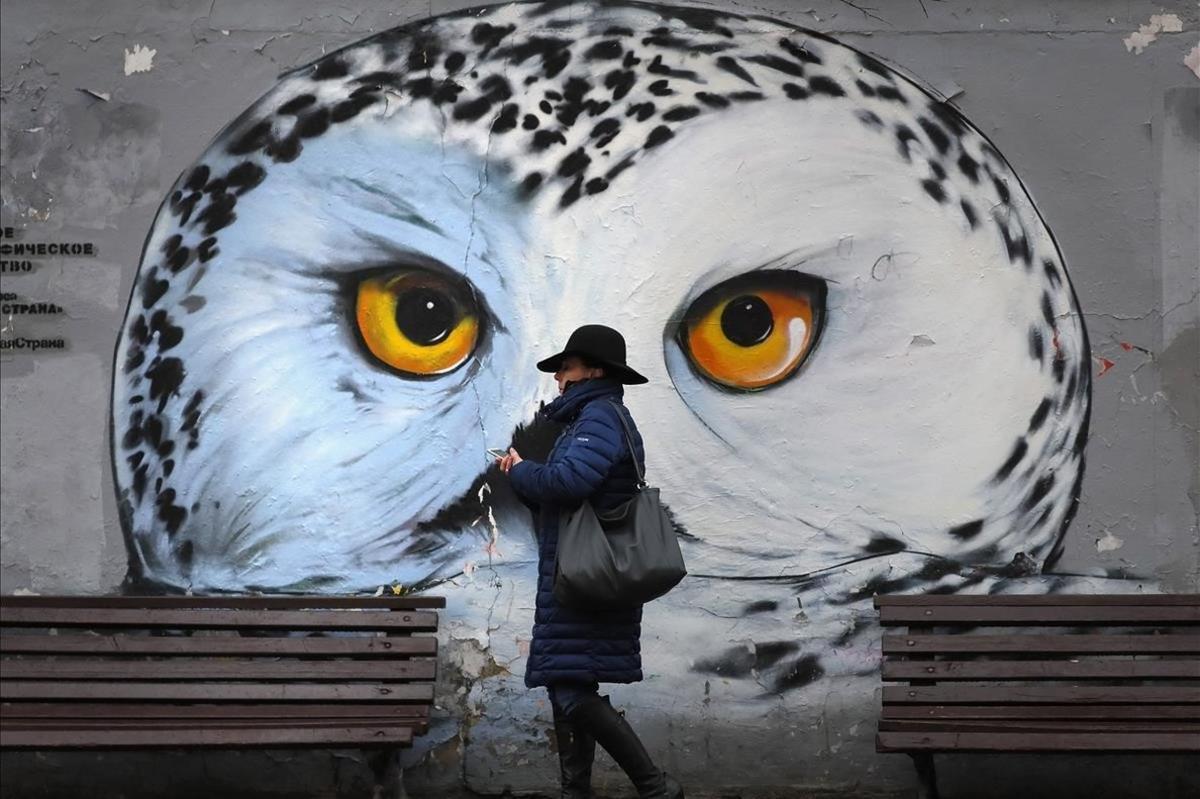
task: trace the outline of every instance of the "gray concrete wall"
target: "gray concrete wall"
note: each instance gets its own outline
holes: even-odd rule
[[[991,563],[978,551],[929,549],[963,568],[961,590],[1190,591],[1200,590],[1200,232],[1200,70],[1195,3],[1097,2],[787,2],[701,3],[701,8],[759,15],[816,30],[876,57],[935,96],[945,96],[1004,156],[1029,198],[1019,198],[1031,239],[1061,260],[1078,300],[1055,308],[1064,343],[1091,342],[1072,355],[1092,381],[1085,470],[1073,521],[1071,492],[1047,497],[1064,538],[1050,576],[984,577],[1020,553],[1044,566],[1053,542],[1030,527],[1027,539],[998,539]],[[2,495],[0,502],[0,577],[3,592],[116,594],[132,564],[140,576],[174,587],[247,589],[261,583],[183,569],[179,548],[145,559],[161,531],[121,517],[119,501],[131,478],[114,471],[109,431],[115,349],[144,275],[171,220],[159,207],[223,128],[275,86],[278,75],[385,29],[468,7],[467,3],[164,2],[32,3],[4,0],[0,52],[0,225],[13,232],[3,243],[87,243],[92,254],[16,256],[1,278],[5,304],[52,303],[61,313],[4,312],[0,360]],[[671,599],[646,609],[647,682],[613,691],[658,757],[692,784],[717,790],[897,792],[912,781],[906,760],[873,753],[876,681],[870,676],[878,643],[867,599],[837,604],[880,574],[862,571],[821,592],[767,596],[779,610],[749,618],[741,614],[761,596],[730,584],[689,578]],[[401,564],[355,583],[332,550],[321,567],[341,575],[329,590],[349,590],[432,575],[450,579],[431,592],[448,594],[441,720],[409,757],[411,788],[436,796],[464,787],[482,793],[547,790],[553,781],[546,700],[521,685],[532,608],[530,529],[496,484],[494,550],[462,549],[444,571]],[[721,511],[681,497],[689,485],[728,486],[725,500],[739,500],[736,467],[758,467],[744,449],[707,477],[687,472],[704,443],[692,432],[674,449],[666,400],[698,400],[667,365],[651,394],[629,396],[651,446],[650,466],[695,533],[730,525]],[[962,398],[942,415],[980,429],[978,447],[1011,447],[999,394],[1038,387],[990,347],[973,351],[947,326],[903,330],[905,344],[924,336],[966,363],[984,364],[988,389],[930,376],[929,396]],[[994,313],[997,326],[1018,323],[1025,310],[981,259],[976,282],[992,294],[924,283],[952,321]],[[1188,784],[1178,762],[1152,771],[1109,760],[1085,769],[1118,795],[1170,795]],[[626,260],[635,242],[612,216],[599,233],[568,254],[561,229],[525,245],[586,266],[587,246]],[[1090,796],[1098,785],[1077,780],[1079,761],[1049,759],[1020,764],[1026,795],[1067,780]],[[671,155],[676,175],[691,174],[688,158],[752,135],[734,124],[711,144],[681,137]],[[786,399],[773,395],[787,414],[753,429],[766,440],[800,441],[801,400]],[[700,191],[684,181],[657,195],[624,194],[629,219],[670,205],[670,189]],[[843,158],[857,127],[814,140],[808,160]],[[583,312],[527,344],[523,352],[547,354]],[[796,642],[791,661],[765,663],[762,642]],[[901,480],[851,461],[852,482]],[[906,534],[919,538],[929,520],[905,506]],[[359,782],[338,773],[321,791],[357,790]],[[933,445],[901,451],[909,459],[953,446],[933,435]],[[730,185],[766,194],[770,179],[747,177]],[[598,784],[616,793],[624,783],[609,763]],[[545,386],[528,389],[517,418],[544,397]],[[309,208],[279,222],[290,231],[303,227]],[[816,662],[821,668],[792,688],[788,677]],[[827,565],[814,555],[794,561],[801,572]],[[867,419],[873,408],[859,396],[844,401]],[[989,774],[1010,773],[1002,760],[980,759]],[[840,650],[832,643],[857,627],[866,632]],[[530,217],[550,228],[550,211],[530,205]],[[458,141],[470,183],[472,142]],[[788,515],[772,505],[743,522]],[[796,472],[797,505],[809,509],[803,480]],[[650,283],[650,304],[675,304]],[[196,563],[217,549],[196,538]],[[964,786],[972,775],[952,768],[946,778]],[[838,338],[830,331],[816,353],[831,353]],[[878,441],[847,427],[854,446]],[[971,519],[947,513],[939,531]],[[906,567],[899,557],[884,564],[892,577]],[[850,217],[872,213],[853,203],[843,209]],[[1065,409],[1053,429],[1072,432]],[[737,671],[739,651],[758,665]],[[1137,779],[1103,779],[1128,767]],[[439,453],[461,444],[430,439]],[[712,555],[697,551],[694,562],[713,565]],[[118,440],[129,422],[117,409]],[[484,202],[504,203],[473,184]]]

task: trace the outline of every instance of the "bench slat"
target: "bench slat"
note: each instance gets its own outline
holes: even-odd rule
[[[987,686],[940,685],[936,686],[883,686],[883,703],[926,704],[1046,703],[1051,704],[1098,703],[1107,704],[1169,704],[1173,705],[1200,704],[1200,687],[1187,686],[1171,687],[1149,686],[1099,686],[1091,687],[1047,685],[1024,686],[1016,685],[999,687]]]
[[[940,751],[1017,752],[1068,751],[1096,751],[1125,752],[1148,751],[1192,752],[1200,751],[1200,736],[1188,733],[1093,733],[1085,734],[1024,732],[1016,733],[984,732],[885,732],[877,734],[877,752]]]
[[[411,634],[436,632],[444,597],[218,597],[0,597],[0,654],[0,749],[84,749],[350,747],[403,747],[428,729],[437,669],[437,638]],[[296,635],[305,632],[330,632],[330,636]]]
[[[0,607],[27,608],[172,608],[180,609],[201,608],[250,609],[321,609],[354,608],[408,610],[445,608],[445,597],[349,596],[152,596],[113,596],[103,597],[59,595],[53,596],[21,596],[7,595],[0,597]]]
[[[0,730],[81,730],[94,729],[161,730],[230,728],[253,729],[322,728],[353,727],[407,726],[420,735],[428,729],[428,721],[424,719],[391,719],[378,716],[369,716],[361,718],[311,719],[292,718],[288,719],[126,719],[111,721],[96,718],[6,719],[0,722]]]
[[[294,656],[342,656],[360,658],[399,658],[413,656],[433,656],[437,654],[437,638],[430,636],[404,636],[306,637],[296,638],[274,637],[242,637],[233,635],[163,636],[65,634],[56,636],[38,635],[0,635],[0,652],[10,654],[103,655],[126,656],[148,655],[227,656],[232,655],[277,657]]]
[[[106,628],[129,627],[148,629],[181,628],[210,629],[318,630],[434,632],[437,628],[437,613],[431,611],[261,610],[193,610],[58,608],[2,607],[0,611],[0,625],[49,628],[64,627]]]
[[[1187,679],[1200,680],[1200,660],[1170,660],[1074,661],[1060,660],[1038,661],[1007,661],[885,661],[882,668],[882,680],[1006,680],[1147,679]]]
[[[187,705],[120,703],[44,703],[14,702],[0,705],[0,724],[12,721],[69,719],[108,722],[156,720],[194,722],[225,720],[231,722],[244,720],[269,721],[303,720],[308,719],[330,721],[341,719],[375,718],[383,727],[391,720],[408,722],[429,718],[429,705],[386,704],[382,705],[305,703],[299,704],[192,704]]]
[[[1184,594],[1086,595],[1082,594],[1058,595],[998,595],[974,594],[935,595],[931,594],[913,595],[879,595],[874,598],[875,608],[908,606],[913,607],[934,606],[938,607],[983,605],[988,606],[1042,606],[1046,607],[1087,606],[1111,607],[1116,606],[1200,606],[1200,594]]]
[[[369,661],[365,662],[346,661],[318,662],[291,659],[280,661],[235,661],[206,659],[157,661],[151,660],[115,661],[74,659],[65,661],[31,660],[6,660],[3,665],[3,678],[7,681],[37,680],[106,681],[349,681],[385,681],[434,680],[437,666],[433,660],[411,660],[392,662]]]
[[[1019,732],[1024,731],[1057,732],[1081,734],[1092,732],[1176,732],[1200,735],[1200,721],[1189,723],[1185,721],[1173,720],[1159,721],[1149,720],[952,720],[906,719],[902,720],[882,720],[879,725],[879,731],[890,731],[971,732],[976,731]]]
[[[351,727],[307,729],[299,728],[264,729],[242,728],[183,729],[173,730],[115,730],[93,729],[71,730],[11,730],[0,728],[0,748],[60,749],[64,748],[89,749],[210,748],[248,747],[340,747],[407,746],[412,743],[412,730],[407,727],[391,726],[386,727]]]
[[[1123,635],[1087,634],[1003,635],[946,635],[924,634],[907,635],[887,634],[882,637],[882,651],[884,655],[978,653],[1063,654],[1200,654],[1200,635],[1180,634],[1163,635],[1145,634]]]
[[[982,719],[1081,720],[1200,720],[1200,705],[1022,705],[1018,704],[1000,705],[913,705],[885,704],[882,711],[882,719]]]
[[[987,606],[978,605],[958,606],[885,606],[880,607],[880,623],[885,626],[908,625],[953,625],[960,624],[1004,626],[1071,625],[1095,624],[1108,626],[1127,625],[1200,625],[1200,605],[1134,606]]]
[[[1200,751],[1200,634],[1200,594],[1179,595],[1075,595],[1049,596],[957,595],[881,596],[874,599],[882,627],[908,627],[909,631],[884,631],[882,680],[909,681],[909,685],[884,685],[876,747],[879,752],[940,752]],[[1017,628],[1007,635],[999,627],[1058,627],[1038,634]],[[932,780],[932,766],[925,760],[925,781]],[[1151,632],[1121,628],[1170,628]]]
[[[85,682],[81,683],[17,681],[0,683],[0,700],[49,700],[60,701],[77,700],[110,701],[117,700],[183,702],[189,701],[320,702],[346,701],[351,702],[433,702],[433,684],[401,684],[385,685],[363,684],[261,684],[243,683],[201,684],[114,682]]]

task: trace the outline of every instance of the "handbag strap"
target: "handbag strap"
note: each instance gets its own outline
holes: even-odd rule
[[[632,434],[631,426],[625,414],[625,410],[621,404],[610,398],[607,401],[615,408],[623,429],[638,480],[637,487],[640,490],[647,486],[645,479],[643,466],[639,464]]]

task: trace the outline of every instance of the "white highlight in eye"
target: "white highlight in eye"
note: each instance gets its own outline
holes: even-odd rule
[[[788,323],[789,346],[787,359],[786,363],[792,363],[799,357],[804,348],[806,342],[807,326],[804,320],[800,318],[794,318]]]

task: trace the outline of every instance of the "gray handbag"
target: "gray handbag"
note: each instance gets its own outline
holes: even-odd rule
[[[619,416],[638,478],[637,491],[634,497],[613,511],[600,515],[586,499],[577,510],[563,512],[560,517],[554,587],[555,600],[562,606],[582,609],[631,607],[643,604],[664,595],[680,582],[687,573],[674,526],[660,499],[659,490],[645,484],[643,467],[638,463],[630,424],[620,403],[612,402]]]

